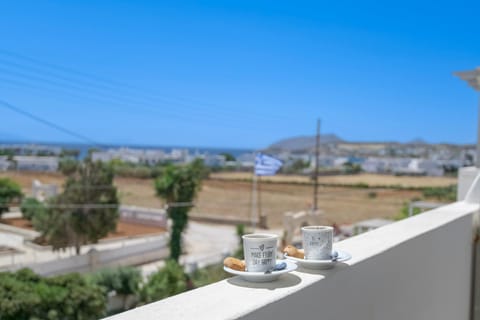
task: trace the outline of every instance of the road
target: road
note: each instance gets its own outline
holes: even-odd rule
[[[185,252],[180,259],[180,263],[186,266],[187,271],[191,271],[194,267],[202,267],[210,264],[219,262],[223,260],[224,256],[231,254],[238,247],[238,240],[234,226],[221,225],[215,224],[206,224],[190,221],[184,236],[184,248]],[[139,266],[143,276],[146,277],[157,270],[164,265],[164,261],[159,261]]]

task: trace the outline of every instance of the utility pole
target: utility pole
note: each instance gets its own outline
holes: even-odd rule
[[[313,177],[314,183],[314,195],[313,193],[314,199],[312,211],[314,211],[318,210],[318,184],[319,164],[319,158],[320,138],[320,119],[317,119],[317,131],[316,138],[315,159],[315,169]]]

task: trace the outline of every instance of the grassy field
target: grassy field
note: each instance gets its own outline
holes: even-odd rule
[[[335,176],[321,177],[320,182],[326,185],[319,188],[319,206],[325,213],[326,223],[351,223],[370,218],[392,218],[396,216],[404,204],[412,199],[421,197],[421,190],[395,189],[375,186],[387,186],[400,185],[407,188],[411,187],[444,186],[456,183],[456,179],[444,177],[439,178],[425,177],[400,177],[381,175],[372,175],[362,174],[353,176]],[[250,174],[222,173],[212,175],[212,179],[204,181],[202,189],[197,200],[197,205],[192,211],[199,215],[216,215],[249,219],[251,210],[251,182],[245,181],[251,178]],[[282,227],[283,212],[306,210],[311,206],[313,190],[306,177],[296,176],[282,176],[268,177],[269,182],[261,184],[260,200],[263,213],[268,214],[268,226],[276,228]],[[116,178],[115,183],[118,188],[122,203],[126,204],[150,207],[162,207],[162,202],[155,195],[152,179]],[[29,194],[31,185],[33,179],[37,179],[44,183],[55,183],[59,185],[63,183],[64,177],[58,174],[22,173],[9,172],[0,173],[0,177],[7,176],[20,183],[25,193]],[[371,188],[355,188],[339,185],[355,185],[360,183],[368,184]]]
[[[456,177],[452,177],[402,176],[371,174],[362,173],[364,174],[346,175],[320,176],[318,179],[320,184],[327,185],[349,185],[366,184],[371,187],[400,186],[406,188],[437,187],[452,185],[457,183]],[[275,175],[277,176],[262,177],[262,181],[270,182],[308,184],[312,182],[308,176],[292,175]],[[252,179],[252,174],[243,172],[223,172],[219,173],[211,173],[211,179],[228,180],[232,180],[243,181]]]

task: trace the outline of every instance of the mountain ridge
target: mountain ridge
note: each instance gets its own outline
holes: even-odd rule
[[[337,144],[341,143],[356,144],[382,144],[389,145],[387,144],[396,145],[400,144],[403,145],[440,145],[463,146],[471,146],[475,144],[469,144],[471,143],[461,144],[442,142],[438,143],[430,143],[421,138],[416,138],[410,141],[405,142],[391,141],[347,141],[335,134],[320,134],[320,144]],[[285,138],[277,141],[273,143],[265,149],[269,150],[298,151],[314,149],[316,145],[316,136],[301,135],[303,136],[297,136]]]

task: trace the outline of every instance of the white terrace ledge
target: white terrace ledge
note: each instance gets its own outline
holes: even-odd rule
[[[471,315],[473,238],[480,198],[480,184],[477,180],[464,201],[456,202],[337,243],[335,247],[350,252],[353,258],[331,270],[317,271],[302,269],[282,276],[278,281],[270,283],[248,283],[236,277],[137,308],[108,318],[112,320],[185,319],[310,319],[344,320],[348,319],[365,320],[432,320],[468,320]]]

